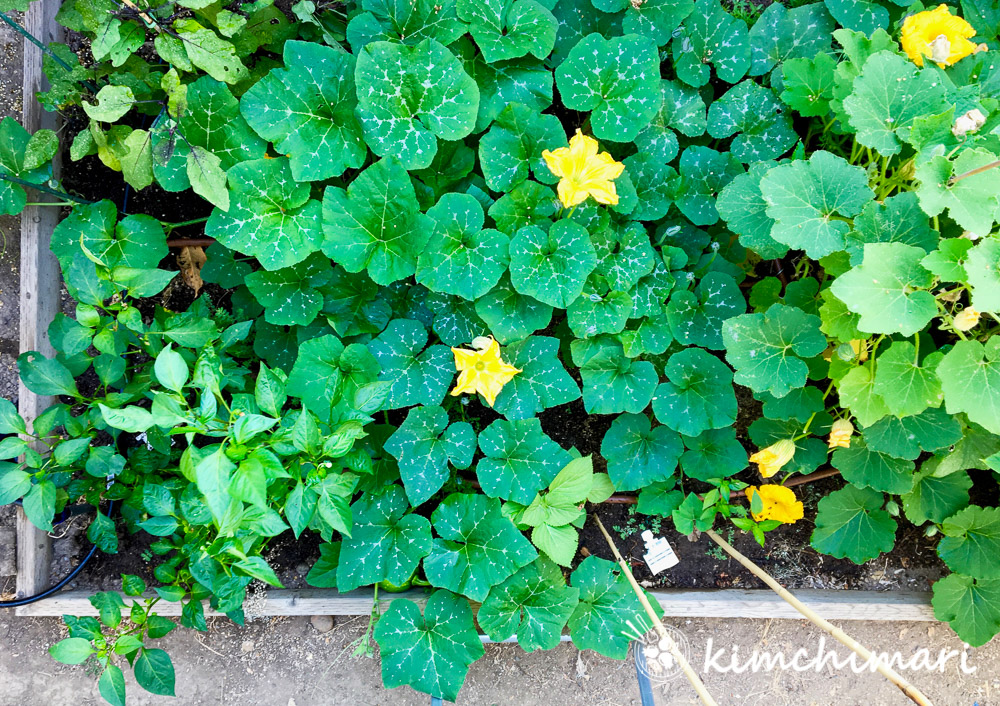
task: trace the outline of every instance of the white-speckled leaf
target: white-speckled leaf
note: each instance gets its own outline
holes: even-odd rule
[[[313,322],[323,306],[324,298],[319,289],[329,281],[332,275],[332,268],[329,260],[320,253],[314,253],[305,260],[290,267],[272,271],[260,270],[247,275],[245,282],[251,293],[265,309],[265,320],[274,325],[307,325]]]
[[[699,87],[708,83],[711,76],[709,65],[714,66],[718,78],[728,83],[736,83],[746,74],[750,66],[750,42],[745,22],[730,15],[717,0],[698,0],[693,11],[673,38],[672,45],[676,72],[679,79],[692,86]]]
[[[455,422],[449,426],[447,412],[440,406],[422,406],[411,409],[403,423],[398,427],[385,443],[385,451],[398,460],[400,473],[410,504],[417,506],[426,501],[443,486],[450,476],[449,463],[458,468],[467,468],[471,463],[476,447],[476,434],[468,422]]]
[[[440,404],[455,373],[455,363],[453,355],[448,347],[440,345],[427,346],[428,334],[423,324],[409,319],[396,319],[391,321],[385,330],[368,345],[382,369],[379,379],[391,382],[390,393],[385,405],[388,410],[419,404],[428,405]]]
[[[770,89],[763,87],[751,80],[745,80],[728,90],[721,98],[712,103],[708,112],[708,133],[717,140],[735,135],[729,150],[742,162],[747,164],[779,157],[795,144],[798,138],[789,115],[785,113],[785,108]]]
[[[503,387],[496,400],[493,409],[510,419],[529,419],[545,409],[570,402],[580,397],[579,387],[566,371],[558,357],[559,347],[558,339],[542,336],[530,336],[524,340],[509,345],[503,349],[503,356],[508,363],[522,371]]]
[[[503,60],[518,58],[529,53],[539,59],[545,59],[554,47],[557,30],[557,21],[546,7],[534,0],[458,0],[457,6],[459,17],[469,24],[469,30],[487,62],[492,63]]]
[[[477,463],[476,472],[482,489],[488,496],[516,502],[523,505],[530,504],[538,491],[547,487],[563,467],[571,460],[571,456],[543,432],[540,421],[534,417],[514,421],[496,420],[479,434],[479,446],[485,456]]]

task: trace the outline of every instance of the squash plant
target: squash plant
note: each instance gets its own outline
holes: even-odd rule
[[[732,13],[716,0],[403,0],[299,1],[287,15],[270,2],[67,0],[58,21],[89,38],[89,55],[53,44],[44,61],[52,88],[38,96],[44,107],[87,119],[66,146],[73,161],[93,155],[134,189],[186,192],[212,210],[208,218],[168,223],[111,202],[76,202],[51,241],[77,310],[48,329],[56,358],[26,352],[18,361],[27,388],[60,399],[28,428],[9,403],[0,405],[0,432],[34,437],[52,450],[43,456],[14,435],[4,441],[0,502],[20,501],[32,522],[45,529],[66,503],[115,501],[120,513],[96,516],[87,534],[104,552],[116,552],[122,532],[152,534],[157,588],[123,619],[119,594],[94,596],[102,620],[70,619],[71,637],[51,650],[61,662],[98,661],[104,698],[124,704],[123,656],[148,691],[174,693],[173,666],[149,641],[170,630],[153,609],[155,600],[183,602],[182,626],[205,630],[203,599],[238,622],[250,581],[281,585],[267,553],[278,535],[318,532],[324,544],[307,581],[323,588],[431,586],[425,608],[403,597],[372,617],[386,681],[454,700],[469,666],[483,654],[469,601],[482,602],[477,629],[530,650],[554,647],[566,629],[577,646],[622,659],[641,609],[625,578],[607,560],[576,555],[587,506],[617,492],[638,493],[638,512],[670,518],[683,535],[731,522],[758,538],[804,514],[786,480],[830,464],[845,484],[819,501],[811,543],[817,551],[862,563],[892,549],[900,520],[926,528],[950,574],[934,584],[934,612],[970,644],[982,645],[1000,630],[1000,509],[970,501],[973,483],[990,485],[1000,470],[1000,196],[994,184],[1000,157],[1000,14],[977,0],[932,9],[863,0],[773,4],[758,13]],[[2,210],[14,214],[25,204],[24,184],[63,194],[46,169],[59,140],[2,123]],[[179,226],[213,238],[201,277],[229,293],[223,300],[200,295],[186,312],[168,311],[154,299],[173,278],[166,239]],[[607,419],[599,454],[587,456],[552,439],[551,415],[561,407]],[[762,410],[743,438],[737,435],[737,385],[749,389]],[[127,576],[126,594],[146,588]],[[750,507],[732,500],[746,488]]]

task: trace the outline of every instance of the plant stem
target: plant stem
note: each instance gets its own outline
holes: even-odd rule
[[[962,174],[953,177],[948,181],[949,187],[966,178],[1000,167],[1000,160],[998,160],[968,171]]]
[[[179,222],[175,222],[159,221],[163,227],[172,229],[205,222],[210,218],[208,216],[200,218]]]
[[[29,202],[24,205],[27,206],[46,207],[57,206],[61,207],[64,206],[73,206],[75,202],[65,201],[63,202]]]
[[[706,534],[727,553],[779,595],[783,599],[814,624],[846,646],[865,660],[867,664],[875,664],[877,671],[888,679],[915,703],[924,706],[932,706],[931,702],[923,693],[890,667],[874,656],[870,651],[848,635],[841,629],[833,625],[799,600],[766,572],[742,554],[711,529]]]
[[[79,204],[90,204],[92,202],[59,190],[53,189],[43,185],[31,182],[7,175],[0,175],[0,179],[26,187],[34,189],[41,192],[60,197]]]
[[[599,517],[595,513],[594,518],[598,526],[646,612],[653,622],[661,641],[666,641],[669,651],[688,679],[694,689],[705,706],[717,706],[717,703],[708,691],[697,674],[680,651],[676,643],[669,634],[656,612],[651,605],[644,591],[634,577],[627,563],[620,553]]]

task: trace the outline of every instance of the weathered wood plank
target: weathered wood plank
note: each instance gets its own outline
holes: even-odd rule
[[[60,308],[61,275],[57,262],[49,247],[52,231],[58,222],[59,208],[27,206],[21,216],[20,351],[38,351],[47,356],[55,354],[48,340],[47,327]],[[46,533],[35,528],[19,508],[17,519],[17,594],[21,597],[34,594],[48,587],[51,544]],[[35,97],[36,92],[46,90],[48,85],[42,69],[42,50],[26,40],[23,45],[23,125],[31,133],[41,128],[58,129],[58,115],[44,111]],[[34,0],[23,19],[26,29],[44,44],[60,40],[62,32],[54,18],[59,6],[58,0]],[[52,402],[51,398],[38,396],[19,384],[19,411],[30,427],[33,419]],[[32,192],[28,197],[31,202],[53,200],[49,196]],[[54,160],[54,174],[59,174],[59,154]]]
[[[819,590],[800,590],[794,594],[829,620],[934,621],[929,593]],[[715,617],[801,619],[801,615],[770,590],[667,590],[653,593],[669,617]],[[268,593],[261,612],[269,616],[337,615],[367,615],[373,606],[373,591],[361,589],[344,594],[331,589],[304,589],[300,590],[276,590]],[[97,615],[88,601],[89,592],[71,591],[16,609],[19,616]],[[379,595],[383,608],[396,598],[405,598],[424,604],[427,594],[420,589],[399,594]],[[160,602],[156,610],[160,615],[179,616],[181,604]],[[211,610],[206,609],[206,614],[215,615]]]

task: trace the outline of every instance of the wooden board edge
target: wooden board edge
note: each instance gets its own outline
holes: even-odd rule
[[[59,219],[59,208],[27,206],[21,214],[20,325],[19,332],[20,352],[37,351],[47,356],[54,355],[47,333],[48,326],[60,308],[61,276],[58,264],[49,247],[52,232]],[[46,532],[33,527],[19,507],[17,517],[17,572],[16,589],[18,597],[33,595],[48,587],[52,544]],[[56,130],[59,126],[58,114],[44,112],[35,96],[37,92],[47,89],[47,81],[42,69],[42,50],[26,39],[23,43],[23,83],[22,124],[30,133],[42,128]],[[54,18],[60,3],[56,0],[34,0],[24,15],[24,27],[44,44],[60,40],[62,33]],[[36,395],[19,382],[19,412],[31,428],[33,420],[52,402],[51,398]],[[28,196],[31,201],[53,200],[50,196],[33,192]],[[58,153],[53,164],[54,174],[59,177]]]
[[[715,590],[672,590],[651,592],[663,608],[668,618],[752,618],[802,619],[801,615],[770,590],[719,589]],[[908,621],[935,621],[930,603],[930,594],[918,592],[887,592],[809,589],[794,592],[798,598],[829,620]],[[362,589],[343,594],[332,589],[269,590],[259,612],[261,616],[367,615],[373,606],[373,591]],[[17,608],[16,616],[97,615],[88,600],[90,593],[82,591],[67,591],[42,601]],[[383,610],[393,600],[403,597],[423,605],[428,594],[422,590],[413,590],[398,594],[380,594]],[[160,615],[175,616],[180,614],[180,604],[160,601],[155,611]],[[206,615],[217,614],[206,607]]]

